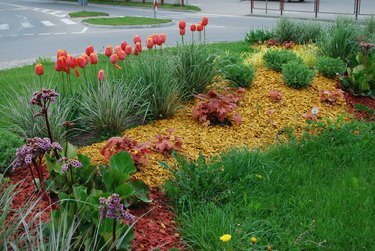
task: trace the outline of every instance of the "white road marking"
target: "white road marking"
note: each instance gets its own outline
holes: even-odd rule
[[[82,31],[78,32],[71,32],[71,34],[81,34],[85,33],[88,29],[88,27],[84,27],[84,29]]]
[[[58,33],[54,33],[54,35],[67,35],[69,33],[65,32],[62,32]]]
[[[0,30],[9,30],[9,25],[7,24],[0,24]]]
[[[31,23],[27,22],[24,22],[20,24],[25,28],[30,28],[34,27]]]
[[[34,33],[26,33],[21,35],[25,36],[34,36],[36,34]]]
[[[38,33],[38,35],[47,36],[47,35],[51,35],[51,33]]]
[[[46,13],[52,11],[48,9],[44,9],[42,10],[41,11],[41,12]]]
[[[61,19],[59,20],[65,23],[65,24],[72,25],[77,24],[69,19]]]
[[[54,26],[56,25],[49,21],[40,21],[46,26],[50,26],[48,27],[53,26]]]
[[[66,12],[64,15],[62,12],[62,11],[56,11],[49,14],[56,16],[57,17],[63,18],[61,17],[66,17],[67,16]],[[63,14],[58,14],[61,13]]]

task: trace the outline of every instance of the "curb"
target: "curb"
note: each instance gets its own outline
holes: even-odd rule
[[[107,28],[118,29],[116,28],[123,29],[132,29],[137,28],[135,29],[142,28],[151,28],[166,27],[170,26],[175,25],[175,22],[173,21],[165,23],[157,24],[139,25],[101,25],[91,24],[87,23],[82,20],[81,23],[87,26],[92,27],[103,28]]]

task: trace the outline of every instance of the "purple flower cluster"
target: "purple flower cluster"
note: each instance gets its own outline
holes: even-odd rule
[[[36,138],[29,138],[24,146],[21,147],[16,150],[16,159],[13,163],[13,168],[14,168],[30,164],[32,164],[33,160],[35,160],[40,157],[41,157],[45,154],[50,152],[55,149],[60,151],[64,149],[56,142],[51,143],[50,139],[48,138],[40,138],[34,137]]]
[[[60,95],[57,93],[52,89],[42,89],[42,91],[38,91],[34,92],[32,97],[30,101],[32,105],[37,105],[41,107],[48,101],[53,102],[55,102],[55,97],[57,97]],[[43,101],[45,102],[42,102]]]
[[[79,168],[82,167],[82,163],[80,161],[73,159],[69,159],[65,157],[58,159],[58,162],[64,162],[64,163],[61,170],[62,172],[63,173],[64,173],[71,167]]]
[[[102,220],[105,218],[112,218],[117,220],[124,219],[128,225],[130,225],[135,221],[135,217],[126,210],[123,204],[121,204],[121,199],[119,195],[117,194],[113,194],[107,198],[102,197],[99,199],[100,205],[100,216]]]

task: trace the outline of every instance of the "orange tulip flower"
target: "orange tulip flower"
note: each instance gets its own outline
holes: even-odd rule
[[[70,67],[71,68],[75,68],[76,66],[76,59],[69,54],[67,54],[66,61],[66,66]]]
[[[208,25],[208,19],[205,15],[202,19],[202,22],[201,22],[204,27]]]
[[[135,45],[136,44],[139,43],[137,42],[141,43],[141,39],[140,35],[135,35],[133,40]]]
[[[179,28],[181,29],[185,29],[186,27],[186,22],[183,20],[182,19],[179,23]]]
[[[98,62],[98,58],[95,52],[93,52],[92,54],[91,52],[89,59],[90,57],[90,62],[92,65],[96,65]]]
[[[60,71],[64,69],[65,69],[66,65],[66,57],[64,56],[60,56],[57,60],[55,65],[55,69],[56,71]]]
[[[125,51],[127,44],[126,40],[125,42],[124,40],[121,44],[121,48],[124,52]]]
[[[86,66],[89,62],[89,57],[85,52],[84,54],[83,52],[82,57],[84,57],[86,61]]]
[[[86,57],[80,56],[77,58],[77,65],[81,68],[85,68],[87,63],[86,59],[84,58]]]
[[[94,47],[91,45],[86,48],[86,53],[88,56],[92,55],[90,54],[94,52]]]
[[[120,50],[116,53],[118,57],[118,59],[122,61],[125,60],[126,56],[126,54],[122,49]]]
[[[57,58],[61,57],[62,56],[66,57],[67,55],[67,54],[66,50],[59,49],[57,52]]]
[[[39,64],[36,64],[34,69],[36,74],[39,76],[43,75],[44,73],[44,69],[43,65],[38,63]]]
[[[112,54],[110,57],[110,61],[117,69],[121,69],[121,67],[116,64],[118,60],[118,55],[116,54]]]
[[[102,70],[99,70],[98,75],[99,76],[97,76],[99,81],[103,81],[105,77],[105,73],[104,70],[100,69]]]
[[[125,49],[125,51],[126,55],[130,55],[132,52],[132,46],[131,45],[127,45]]]
[[[138,51],[138,52],[142,52],[142,44],[139,42],[137,42],[135,46]]]
[[[153,38],[149,37],[148,39],[147,37],[146,44],[146,45],[148,49],[152,49],[154,45],[154,42]]]
[[[113,46],[109,45],[105,47],[105,53],[104,54],[108,57],[110,57],[112,54],[112,47]]]

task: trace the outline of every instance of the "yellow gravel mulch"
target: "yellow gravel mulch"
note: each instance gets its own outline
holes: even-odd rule
[[[293,127],[299,136],[307,124],[302,114],[311,111],[312,107],[319,107],[319,118],[329,118],[333,119],[338,115],[346,112],[344,100],[332,107],[319,101],[319,90],[335,90],[335,81],[317,75],[311,87],[300,90],[296,90],[288,87],[282,82],[281,74],[260,67],[257,71],[254,83],[250,89],[246,91],[244,100],[238,111],[244,122],[238,126],[214,126],[204,127],[191,117],[192,105],[180,110],[173,118],[155,121],[147,125],[139,126],[128,130],[123,133],[135,141],[142,142],[148,141],[158,133],[165,133],[168,128],[175,128],[174,135],[182,137],[184,141],[182,154],[192,159],[197,157],[199,152],[206,156],[215,155],[224,150],[234,147],[247,146],[251,148],[262,147],[275,143],[277,137],[285,127]],[[171,158],[167,158],[159,154],[149,154],[149,165],[138,172],[134,176],[145,181],[151,187],[162,185],[170,177],[170,173],[159,165],[159,161],[173,162]],[[80,149],[80,152],[90,157],[94,163],[106,162],[100,154],[100,150],[106,142],[102,142]],[[278,102],[273,102],[269,96],[270,90],[280,90],[283,98]]]

